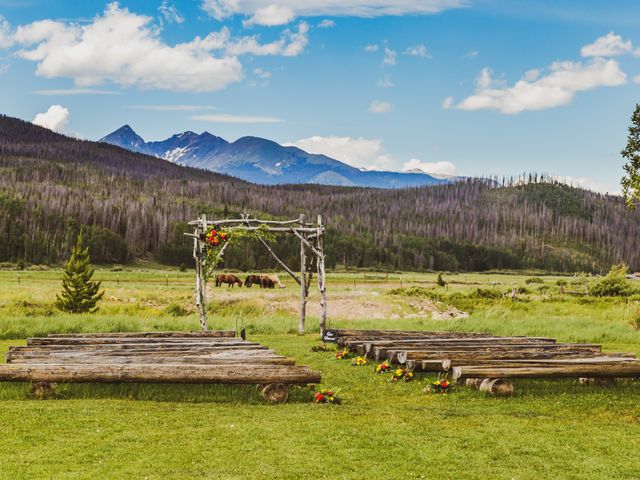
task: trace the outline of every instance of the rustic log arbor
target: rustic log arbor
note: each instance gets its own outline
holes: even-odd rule
[[[300,287],[300,306],[298,330],[302,335],[305,331],[306,307],[312,275],[313,262],[315,264],[321,301],[320,328],[323,332],[326,327],[327,311],[324,242],[325,228],[322,221],[322,216],[318,215],[316,224],[307,222],[305,215],[301,214],[298,219],[282,221],[263,220],[251,217],[247,214],[242,214],[241,219],[230,219],[210,220],[204,215],[188,224],[194,227],[194,234],[185,234],[194,238],[193,254],[196,266],[196,304],[200,313],[200,324],[203,331],[208,331],[206,289],[207,277],[206,273],[213,265],[207,263],[212,261],[207,258],[205,236],[210,227],[215,227],[248,232],[253,232],[261,230],[271,233],[295,235],[300,241],[300,274],[296,273],[280,259],[266,241],[258,236],[258,239],[270,254],[278,263],[296,282]],[[216,262],[222,259],[227,242],[219,252]]]

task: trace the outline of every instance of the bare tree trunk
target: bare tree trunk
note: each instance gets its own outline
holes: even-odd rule
[[[301,281],[300,302],[299,333],[300,335],[305,333],[306,305],[307,299],[307,283],[305,243],[301,240],[300,245],[300,269],[301,267],[300,276]],[[304,215],[300,214],[300,223],[303,224],[305,219]]]

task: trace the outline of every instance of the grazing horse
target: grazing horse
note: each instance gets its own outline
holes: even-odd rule
[[[273,287],[278,285],[278,288],[285,288],[285,285],[282,283],[277,275],[261,275],[261,279],[266,279],[269,281],[266,283],[274,283],[272,284],[275,285],[268,288],[275,288]]]
[[[263,275],[260,277],[261,281],[261,288],[272,289],[275,287],[275,283],[269,276]]]
[[[241,279],[236,276],[232,274],[217,274],[215,277],[215,286],[218,287],[225,283],[230,287],[232,287],[236,284],[241,287],[242,283]]]
[[[248,275],[245,280],[244,285],[248,288],[250,288],[253,284],[257,284],[261,286],[262,289],[261,278],[259,275]]]

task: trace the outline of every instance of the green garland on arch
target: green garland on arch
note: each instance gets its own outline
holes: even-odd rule
[[[255,240],[263,240],[266,242],[271,243],[275,241],[275,236],[266,224],[261,224],[254,230],[246,230],[242,228],[235,227],[221,228],[215,225],[209,227],[203,236],[204,248],[204,260],[203,264],[204,268],[205,280],[212,277],[214,269],[223,261],[223,250],[229,246],[236,244],[242,239]]]

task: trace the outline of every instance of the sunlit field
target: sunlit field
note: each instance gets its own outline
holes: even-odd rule
[[[312,282],[306,336],[297,335],[299,291],[293,280],[280,273],[285,289],[210,288],[210,328],[247,330],[248,338],[272,347],[280,354],[294,356],[297,362],[323,371],[323,385],[336,390],[343,400],[343,405],[319,405],[309,402],[313,389],[295,388],[287,405],[266,405],[254,387],[155,385],[58,385],[53,400],[33,400],[28,384],[0,384],[0,427],[6,438],[0,445],[0,478],[495,478],[515,479],[543,478],[640,478],[640,462],[633,461],[640,446],[640,382],[624,380],[613,386],[580,385],[577,381],[515,381],[516,396],[501,400],[461,386],[445,397],[422,393],[431,377],[420,377],[412,383],[390,384],[387,378],[373,374],[373,364],[356,368],[347,360],[336,360],[331,352],[309,352],[318,341],[318,294]],[[531,282],[532,274],[442,274],[447,286],[437,286],[437,274],[332,273],[328,275],[329,326],[334,327],[478,331],[506,334],[553,336],[562,341],[602,343],[606,350],[640,352],[640,304],[636,297],[602,299],[584,295],[589,278],[542,276]],[[142,267],[97,267],[95,277],[103,281],[105,295],[97,314],[65,315],[53,307],[62,272],[55,270],[0,271],[0,355],[11,345],[22,345],[27,337],[56,332],[166,330],[198,330],[198,319],[193,303],[194,273]],[[561,277],[568,282],[563,289],[556,283]]]

